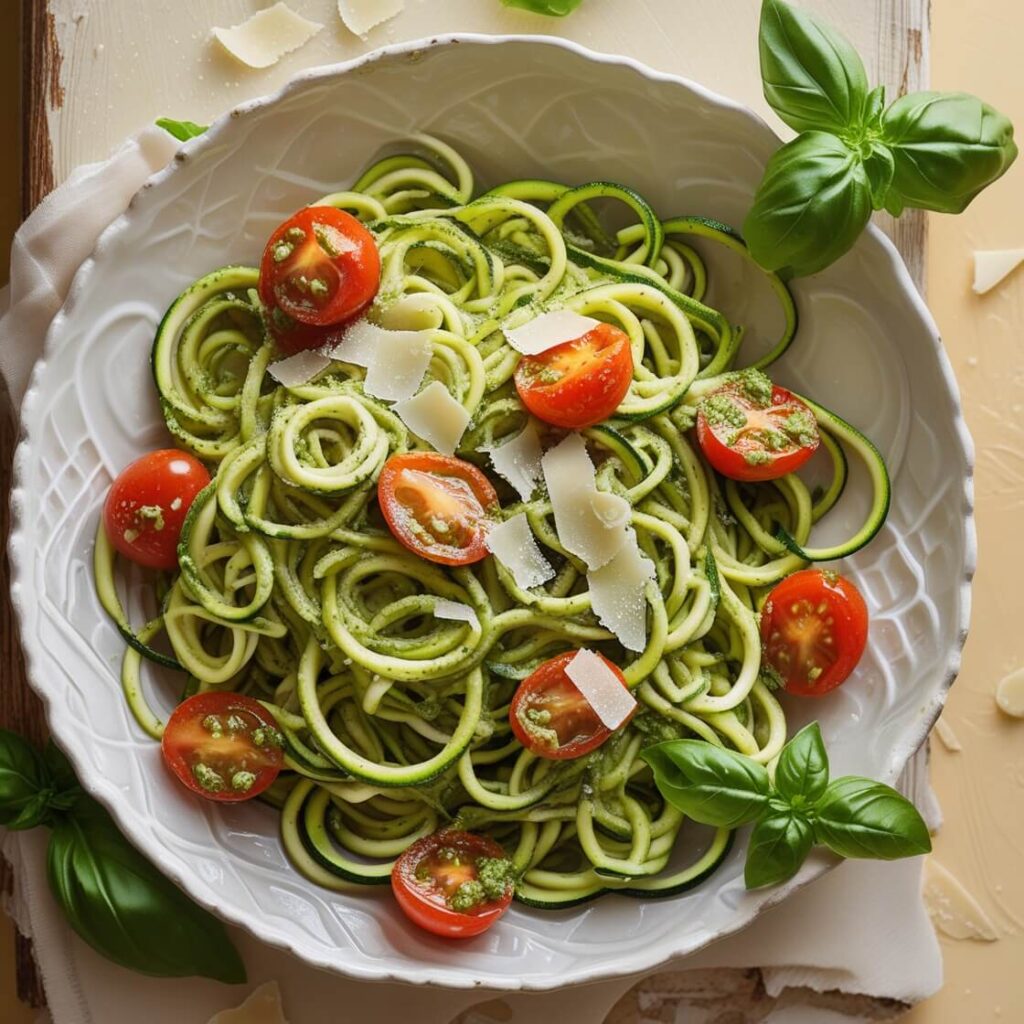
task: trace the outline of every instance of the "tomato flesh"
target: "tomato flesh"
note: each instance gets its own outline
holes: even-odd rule
[[[725,386],[705,397],[698,407],[696,426],[698,441],[707,460],[722,475],[738,481],[755,482],[774,479],[796,470],[810,458],[819,445],[820,439],[814,415],[808,406],[786,389],[773,384],[758,371],[747,371]]]
[[[284,348],[294,351],[317,346],[323,335],[302,327],[321,328],[346,322],[359,315],[373,300],[379,288],[381,271],[379,251],[372,235],[358,220],[346,212],[329,207],[317,206],[301,210],[278,227],[268,241],[260,266],[259,295],[267,311],[268,326]]]
[[[271,786],[283,764],[282,738],[274,718],[261,704],[249,697],[229,692],[206,692],[189,697],[175,709],[166,726],[161,743],[165,764],[183,785],[205,798],[217,801],[235,802],[252,798]]]
[[[148,453],[126,467],[113,482],[106,498],[103,513],[105,531],[111,543],[118,552],[137,563],[150,568],[169,570],[177,568],[177,548],[183,523],[194,498],[210,481],[209,473],[203,464],[190,454],[174,449],[164,449]]]
[[[627,393],[633,376],[633,362],[629,336],[617,326],[603,323],[578,338],[556,346],[538,355],[522,357],[515,372],[515,385],[520,398],[529,411],[545,422],[568,429],[582,429],[603,421],[613,414]]]
[[[489,838],[472,833],[450,830],[423,837],[414,843],[398,858],[392,871],[392,888],[401,910],[417,925],[434,934],[448,938],[466,938],[478,935],[493,925],[507,910],[513,895],[512,868],[500,846]]]
[[[521,682],[510,705],[509,720],[514,734],[521,744],[537,756],[553,760],[565,760],[579,757],[594,751],[612,735],[584,696],[571,680],[565,670],[578,652],[574,650],[555,657],[543,663]],[[625,678],[615,665],[601,656],[623,685],[628,688]]]
[[[787,692],[805,696],[819,696],[842,684],[850,675],[867,647],[868,613],[863,597],[852,582],[832,572],[810,569],[794,573],[778,584],[769,594],[761,613],[761,636],[764,659],[782,680]]]
[[[466,565],[482,560],[488,553],[485,543],[487,525],[498,508],[498,499],[493,487],[482,472],[468,462],[436,453],[417,452],[392,456],[382,469],[378,483],[378,501],[391,532],[404,546],[425,559],[446,565]]]

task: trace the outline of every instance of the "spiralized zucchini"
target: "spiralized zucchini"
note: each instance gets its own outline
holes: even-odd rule
[[[387,882],[391,863],[413,840],[448,824],[489,833],[506,847],[520,872],[518,896],[536,907],[568,906],[607,891],[650,896],[680,891],[708,876],[729,850],[729,833],[703,831],[663,801],[638,753],[650,742],[693,735],[770,763],[786,740],[786,718],[762,671],[757,612],[768,588],[812,557],[811,526],[835,504],[847,476],[842,441],[867,461],[887,502],[887,481],[873,447],[825,409],[813,406],[833,468],[833,482],[817,496],[795,475],[752,487],[715,477],[689,440],[696,402],[734,370],[742,332],[704,302],[709,275],[699,249],[718,244],[745,255],[743,241],[725,226],[695,216],[661,220],[641,195],[600,181],[572,188],[548,181],[512,181],[473,199],[473,176],[462,158],[442,142],[418,136],[415,155],[389,156],[370,167],[352,188],[320,200],[360,217],[375,237],[382,257],[382,288],[368,316],[387,327],[432,331],[433,354],[426,381],[442,382],[472,417],[458,454],[488,472],[502,497],[503,517],[524,512],[556,575],[547,585],[523,591],[492,557],[467,569],[421,561],[391,538],[376,504],[375,481],[387,457],[422,446],[387,405],[363,393],[364,369],[337,361],[301,387],[278,386],[266,370],[277,354],[264,325],[255,268],[225,267],[197,281],[171,304],[152,349],[154,378],[167,424],[177,443],[206,461],[216,476],[191,507],[181,538],[179,575],[167,580],[160,614],[134,633],[117,595],[113,549],[100,534],[96,550],[97,583],[104,604],[129,642],[123,673],[125,692],[142,728],[158,737],[163,725],[144,697],[140,673],[144,658],[188,672],[186,693],[229,688],[256,696],[277,716],[285,740],[286,770],[270,793],[282,810],[282,836],[298,870],[330,888]],[[656,586],[649,588],[647,648],[627,652],[591,613],[585,566],[561,547],[544,493],[524,503],[491,471],[484,450],[516,435],[527,419],[511,381],[518,358],[501,331],[559,307],[618,324],[633,342],[635,378],[613,421],[584,432],[603,489],[628,500],[640,548],[656,567]],[[545,659],[583,645],[601,652],[622,668],[642,710],[594,754],[572,761],[542,760],[518,744],[508,724],[508,706],[518,683]],[[789,347],[796,329],[796,306],[783,280],[766,275],[786,319],[783,336],[755,366],[764,367]],[[472,606],[477,622],[447,621],[432,614],[439,598]],[[593,207],[597,200],[618,205],[630,222],[616,233],[604,228]],[[174,659],[151,646],[164,631]],[[881,521],[857,533],[864,544]]]

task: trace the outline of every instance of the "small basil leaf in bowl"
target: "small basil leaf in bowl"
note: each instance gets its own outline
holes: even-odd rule
[[[523,9],[534,13],[551,16],[561,17],[569,14],[579,6],[582,0],[501,0],[505,6]]]

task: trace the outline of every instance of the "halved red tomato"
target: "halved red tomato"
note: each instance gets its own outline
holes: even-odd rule
[[[837,687],[849,677],[864,652],[868,631],[868,613],[864,599],[853,583],[833,572],[810,569],[794,573],[778,584],[770,593],[762,609],[760,627],[764,660],[780,676],[787,692],[807,696],[819,696]]]
[[[499,845],[489,838],[468,832],[449,830],[426,836],[415,842],[398,858],[392,871],[392,888],[401,909],[416,924],[434,934],[450,938],[466,938],[478,935],[495,923],[507,910],[513,896],[514,868]]]
[[[278,227],[270,237],[262,257],[259,280],[259,295],[268,312],[268,321],[276,337],[287,338],[291,350],[308,347],[300,336],[311,334],[297,329],[296,324],[320,327],[342,323],[357,316],[373,301],[380,284],[380,256],[374,237],[355,217],[334,207],[316,206],[301,210]]]
[[[151,451],[133,462],[120,473],[111,486],[104,505],[103,517],[105,530],[112,545],[122,555],[146,567],[166,570],[177,569],[177,548],[183,523],[194,498],[210,481],[210,474],[202,463],[192,455],[176,449]]]
[[[708,462],[721,474],[734,480],[754,482],[774,479],[796,470],[812,456],[820,442],[816,421],[810,408],[785,388],[775,385],[762,373],[747,370],[729,384],[705,397],[698,406],[696,427],[698,441]]]
[[[520,398],[531,413],[548,423],[568,429],[583,429],[610,418],[625,396],[632,380],[633,364],[629,335],[614,325],[602,323],[580,337],[556,346],[538,355],[522,357],[515,372],[515,385]]]
[[[521,744],[539,757],[556,760],[572,759],[590,753],[606,741],[612,733],[603,723],[591,705],[565,672],[566,667],[579,652],[573,650],[557,656],[543,663],[521,682],[510,704],[509,720],[514,734]],[[620,669],[599,654],[625,688],[629,686]]]
[[[482,560],[488,553],[485,542],[487,524],[499,507],[498,499],[493,487],[481,471],[469,463],[454,457],[428,452],[415,452],[391,456],[385,464],[378,480],[378,501],[391,532],[404,546],[425,559],[446,565],[466,565]]]
[[[282,737],[274,718],[259,702],[245,695],[211,691],[189,697],[175,709],[166,725],[162,740],[162,751],[165,764],[186,787],[206,798],[218,801],[240,801],[254,797],[269,787],[276,778],[283,764]]]

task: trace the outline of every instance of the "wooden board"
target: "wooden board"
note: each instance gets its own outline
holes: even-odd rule
[[[194,98],[186,111],[178,107],[181,53],[167,61],[164,38],[148,24],[151,8],[134,0],[95,0],[92,6],[68,0],[22,0],[24,148],[22,186],[23,209],[26,214],[80,161],[101,158],[123,134],[161,114],[206,118],[244,97],[268,91],[299,67],[351,56],[367,48],[361,42],[334,29],[321,32],[312,48],[292,57],[262,78],[246,78],[245,72]],[[486,24],[485,0],[446,0],[443,14],[431,3],[434,13],[428,31],[472,30],[564,32],[595,48],[629,53],[667,70],[682,72],[764,108],[748,77],[757,70],[752,46],[730,48],[728,69],[707,55],[684,54],[688,61],[709,63],[706,69],[680,67],[671,34],[688,15],[719,8],[707,23],[737,21],[753,26],[758,0],[637,0],[627,29],[615,15],[618,5],[606,3],[607,13],[581,8],[574,21],[550,22],[506,12],[500,25]],[[906,1008],[892,1002],[790,989],[778,1001],[766,995],[759,971],[719,970],[707,972],[666,972],[642,982],[614,1008],[607,1024],[673,1020],[680,1004],[702,1009],[705,1024],[753,1024],[781,1003],[857,1010],[876,1019],[891,1019]],[[928,82],[929,0],[875,0],[854,5],[845,0],[808,0],[808,4],[849,34],[864,55],[872,76],[886,84],[891,98]],[[6,543],[10,522],[6,497],[11,487],[11,457],[18,433],[11,415],[0,414],[0,534],[4,541],[0,581],[0,724],[39,739],[46,733],[41,703],[27,686],[10,602]],[[916,212],[896,222],[884,215],[879,222],[895,241],[922,292],[925,282],[926,219]],[[138,92],[129,99],[125,81],[98,70],[99,61],[153,69],[144,121],[115,116],[140,105]],[[18,996],[35,1007],[44,999],[27,941],[18,941]],[[178,22],[210,25],[209,5],[202,0],[175,0],[174,11]],[[222,58],[192,34],[192,67],[224,71]],[[247,0],[222,0],[215,11],[218,24],[234,24],[252,9]],[[295,9],[324,21],[335,3],[293,2]],[[373,45],[426,34],[415,26],[399,36],[376,34]],[[98,142],[96,132],[114,132]],[[748,78],[728,80],[732,72]]]

